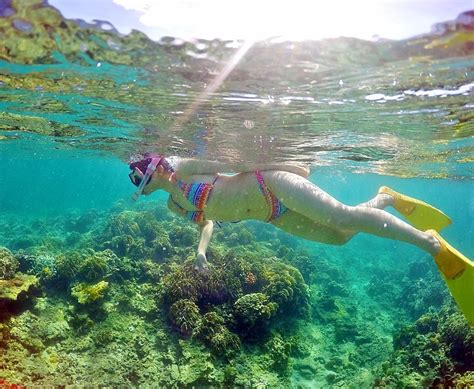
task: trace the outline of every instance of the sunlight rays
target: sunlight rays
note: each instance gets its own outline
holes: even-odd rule
[[[234,54],[224,66],[217,76],[211,82],[197,97],[189,106],[174,124],[171,130],[178,130],[185,124],[204,102],[208,100],[218,89],[254,43],[253,41],[246,41]]]

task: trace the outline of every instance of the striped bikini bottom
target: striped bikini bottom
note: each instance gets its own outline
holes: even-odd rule
[[[283,203],[278,199],[268,187],[265,182],[263,176],[261,172],[257,170],[255,173],[260,190],[264,197],[269,207],[269,209],[266,221],[270,222],[274,220],[283,214],[287,209]]]

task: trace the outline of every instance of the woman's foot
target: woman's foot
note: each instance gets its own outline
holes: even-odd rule
[[[433,255],[433,256],[438,267],[445,277],[449,279],[456,279],[468,266],[473,267],[474,265],[469,259],[453,247],[434,230],[425,231],[435,238],[439,243],[440,247],[437,253]]]

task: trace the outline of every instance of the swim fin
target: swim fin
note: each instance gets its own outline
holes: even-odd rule
[[[438,268],[442,275],[451,293],[459,308],[463,313],[470,325],[474,327],[474,263],[469,259],[450,245],[434,230],[429,230],[425,232],[433,235],[441,244],[441,250],[434,258]]]
[[[378,194],[388,194],[394,198],[394,208],[400,213],[416,228],[422,231],[429,229],[433,229],[439,232],[444,228],[451,224],[451,219],[440,210],[437,209],[429,204],[417,199],[401,194],[386,186],[383,186],[379,188]]]

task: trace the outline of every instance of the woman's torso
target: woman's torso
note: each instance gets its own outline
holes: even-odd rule
[[[193,175],[182,181],[187,184],[198,183],[210,184],[214,183],[206,204],[203,209],[205,218],[209,220],[215,220],[227,222],[250,219],[263,220],[267,220],[268,216],[268,204],[260,189],[255,172],[238,173],[232,176],[224,175],[218,175],[216,180],[216,174]],[[177,190],[172,196],[173,200],[181,207],[189,211],[196,211],[197,209],[185,196],[182,190]]]

